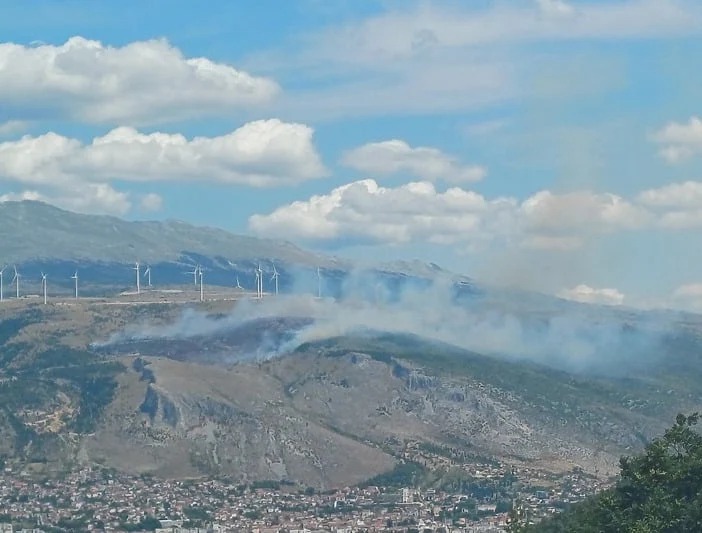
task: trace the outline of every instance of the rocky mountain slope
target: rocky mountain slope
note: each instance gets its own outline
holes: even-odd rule
[[[321,488],[358,483],[407,460],[441,469],[455,460],[522,462],[552,470],[567,470],[576,465],[600,476],[614,470],[620,455],[642,447],[648,438],[661,432],[677,412],[702,409],[702,319],[695,315],[652,313],[574,304],[543,295],[479,287],[469,279],[447,273],[435,265],[407,262],[380,265],[369,271],[303,251],[287,243],[254,239],[176,222],[126,222],[115,218],[77,215],[34,202],[0,203],[0,224],[10,236],[0,252],[4,264],[20,263],[24,291],[39,290],[39,271],[47,271],[51,293],[48,305],[39,305],[39,298],[6,299],[0,306],[0,458],[44,473],[92,463],[129,472],[181,477],[220,475],[241,480],[289,480]],[[250,292],[232,289],[236,275],[251,289],[253,267],[263,260],[267,282],[273,259],[281,275],[281,295],[250,300]],[[133,282],[133,260],[151,263],[155,282],[163,287],[189,285],[188,291],[148,291],[144,298],[115,293]],[[230,286],[204,303],[196,305],[188,267],[204,265],[207,283]],[[55,289],[70,293],[74,268],[80,268],[82,294],[104,294],[104,299],[55,298]],[[317,298],[316,265],[323,267],[323,298]]]
[[[284,339],[307,327],[308,321],[273,316],[231,323],[224,303],[209,303],[198,310],[223,325],[206,333],[127,338],[106,344],[93,344],[138,323],[172,327],[182,317],[183,307],[173,305],[123,306],[84,304],[45,307],[14,302],[2,308],[0,363],[0,456],[44,469],[69,468],[77,464],[97,464],[133,473],[151,473],[166,477],[225,476],[240,480],[291,480],[305,485],[328,487],[359,483],[408,459],[436,466],[457,457],[524,463],[550,470],[567,470],[576,465],[601,476],[615,469],[619,455],[642,447],[648,438],[660,432],[676,412],[701,408],[699,323],[677,324],[677,336],[669,341],[666,357],[625,377],[568,373],[530,362],[484,355],[451,345],[404,334],[367,331],[312,341],[280,351]],[[257,348],[265,341],[269,352]]]

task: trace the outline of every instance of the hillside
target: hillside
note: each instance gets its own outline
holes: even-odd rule
[[[3,307],[0,330],[1,455],[11,462],[32,463],[41,471],[55,471],[83,464],[97,464],[136,474],[147,473],[174,478],[217,475],[243,480],[293,480],[310,486],[331,487],[354,484],[391,469],[403,457],[438,467],[456,456],[481,461],[500,460],[556,472],[569,471],[575,464],[600,477],[615,472],[619,455],[642,448],[680,410],[692,410],[702,405],[699,383],[699,343],[694,337],[670,346],[669,358],[626,378],[569,373],[532,362],[489,356],[445,343],[399,333],[360,332],[293,345],[288,342],[311,325],[309,320],[272,314],[243,321],[223,302],[211,302],[188,312],[189,329],[183,329],[183,307],[171,304],[118,306],[95,303],[43,306],[14,302]],[[136,330],[135,325],[149,325],[150,334],[103,344],[114,333]]]
[[[78,214],[35,201],[0,202],[0,226],[5,234],[13,237],[3,244],[2,258],[5,263],[35,262],[44,259],[79,262],[128,263],[139,261],[152,264],[177,261],[190,254],[213,258],[220,257],[235,261],[245,259],[276,260],[312,266],[328,266],[332,264],[327,258],[306,252],[285,241],[275,241],[232,234],[220,229],[194,226],[183,222],[172,220],[160,222],[131,222],[112,216]]]
[[[615,473],[619,455],[642,449],[680,411],[691,412],[702,407],[702,319],[694,315],[655,313],[575,304],[544,295],[483,287],[431,264],[398,262],[362,269],[302,251],[287,243],[260,240],[175,222],[128,222],[113,218],[78,215],[34,202],[0,203],[0,222],[13,238],[2,251],[4,263],[17,264],[22,274],[22,297],[6,299],[0,307],[0,458],[47,474],[86,464],[175,478],[216,475],[242,480],[290,480],[316,487],[334,487],[363,482],[407,460],[442,469],[458,460],[501,461],[559,473],[578,466],[596,477]],[[153,266],[154,286],[137,295],[132,289],[135,258]],[[261,259],[268,294],[262,299],[252,299],[253,271]],[[201,304],[188,269],[202,264],[208,286]],[[50,295],[46,306],[38,298],[39,272],[48,272]],[[270,291],[272,259],[281,275],[279,297]],[[73,299],[71,273],[80,270],[81,299]],[[244,289],[233,287],[239,277]]]

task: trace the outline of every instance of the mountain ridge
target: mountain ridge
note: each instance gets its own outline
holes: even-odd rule
[[[171,219],[163,221],[128,221],[115,216],[82,214],[62,209],[39,201],[25,200],[0,202],[0,227],[4,227],[14,237],[5,243],[2,253],[6,262],[17,263],[42,259],[63,259],[78,260],[85,259],[104,262],[132,262],[137,260],[145,262],[176,261],[184,253],[225,256],[234,261],[241,259],[273,259],[307,265],[330,267],[344,264],[339,260],[306,251],[287,241],[259,238],[236,234],[220,228],[194,225],[181,220]]]

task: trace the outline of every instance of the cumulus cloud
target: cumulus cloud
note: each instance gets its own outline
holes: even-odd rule
[[[502,214],[508,216],[513,209],[512,200],[500,199],[489,201],[477,193],[456,188],[450,188],[444,192],[438,192],[431,182],[413,182],[395,188],[381,187],[373,179],[366,179],[338,187],[326,195],[317,195],[306,201],[299,201],[280,208],[268,215],[253,215],[249,221],[252,231],[261,234],[282,235],[312,240],[331,240],[340,238],[366,242],[402,243],[417,240],[448,244],[474,238],[479,238],[487,232],[482,227],[486,222],[499,224]],[[492,216],[485,216],[490,211]]]
[[[479,181],[484,178],[487,172],[485,168],[481,166],[460,164],[456,159],[435,148],[427,147],[412,147],[404,141],[395,139],[386,141],[366,144],[345,153],[342,159],[343,164],[367,174],[378,176],[382,176],[394,174],[407,174],[425,180],[444,180],[451,183],[459,183]]]
[[[415,182],[395,187],[382,187],[370,178],[341,186],[324,195],[316,195],[306,201],[297,201],[279,208],[268,214],[250,216],[249,227],[256,233],[332,243],[336,242],[404,243],[415,241],[443,244],[474,244],[501,239],[527,247],[566,250],[578,248],[587,237],[612,231],[637,229],[647,223],[648,217],[644,210],[615,195],[580,192],[558,195],[548,191],[541,191],[521,202],[514,198],[487,198],[475,192],[453,187],[441,192],[430,182]]]
[[[702,182],[694,181],[688,181],[679,183],[674,183],[658,188],[645,190],[636,197],[638,202],[656,211],[658,215],[657,223],[660,227],[670,229],[682,229],[698,227],[702,226]]]
[[[685,123],[671,122],[654,134],[654,140],[661,146],[660,155],[670,163],[677,163],[686,160],[693,156],[702,154],[702,120],[698,117],[693,116]]]
[[[163,204],[163,200],[161,196],[157,194],[153,193],[149,193],[142,196],[140,200],[140,207],[143,211],[152,212],[161,210]]]
[[[270,101],[280,90],[273,80],[254,76],[225,64],[215,62],[203,57],[187,58],[176,48],[163,39],[135,42],[119,47],[107,46],[100,42],[74,36],[61,45],[42,44],[32,46],[10,43],[0,43],[0,99],[3,103],[3,112],[16,119],[57,118],[65,117],[90,122],[140,125],[201,116],[216,115]]]
[[[674,183],[658,188],[645,190],[639,194],[637,198],[640,203],[653,207],[674,208],[702,208],[702,182],[692,181],[687,181],[680,183]]]
[[[118,191],[110,184],[114,180],[125,182],[167,182],[190,181],[264,187],[293,184],[326,175],[326,170],[313,144],[313,130],[309,126],[272,119],[250,122],[227,134],[216,137],[196,137],[189,139],[182,135],[158,132],[142,133],[131,127],[118,127],[87,143],[52,132],[37,136],[26,135],[17,140],[0,142],[0,182],[19,184],[30,189],[16,194],[18,198],[40,199],[75,211],[124,215],[136,204],[142,211],[156,211],[162,208],[162,198],[154,192],[135,197],[128,192]]]
[[[561,290],[558,294],[559,298],[585,303],[609,305],[621,305],[624,301],[624,294],[613,288],[594,288],[584,284],[580,284],[573,288]]]
[[[0,178],[28,184],[66,185],[91,181],[104,182],[113,179],[129,181],[170,181],[187,180],[246,185],[260,187],[294,183],[323,176],[326,172],[312,142],[313,130],[307,126],[273,119],[250,122],[228,134],[217,137],[196,137],[190,140],[179,134],[155,133],[145,134],[129,127],[119,127],[87,144],[51,132],[37,137],[26,136],[16,141],[0,143]]]

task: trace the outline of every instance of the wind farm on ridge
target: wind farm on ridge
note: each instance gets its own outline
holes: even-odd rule
[[[166,283],[160,286],[152,284],[152,269],[149,264],[143,265],[137,260],[130,269],[134,272],[130,289],[118,291],[110,295],[98,296],[81,294],[81,273],[77,268],[70,277],[52,276],[42,271],[37,281],[23,275],[17,265],[6,265],[0,268],[0,303],[39,301],[44,305],[69,305],[82,302],[106,305],[121,305],[159,303],[180,303],[239,300],[243,299],[260,300],[266,297],[281,295],[280,282],[281,274],[273,262],[271,271],[265,272],[260,262],[254,267],[253,278],[255,286],[250,289],[243,285],[238,274],[233,275],[232,286],[217,284],[206,286],[205,281],[206,267],[196,263],[191,270],[183,272],[183,276],[192,276],[193,287],[184,279],[183,284]],[[309,292],[318,298],[322,298],[322,271],[318,267],[315,272],[317,287],[311,287]],[[70,279],[73,290],[67,291],[65,287]],[[270,289],[265,291],[266,282],[270,283]],[[7,292],[8,288],[13,289],[9,298]],[[125,284],[129,276],[125,271]],[[53,280],[57,289],[52,290]],[[9,280],[7,274],[13,275]]]

